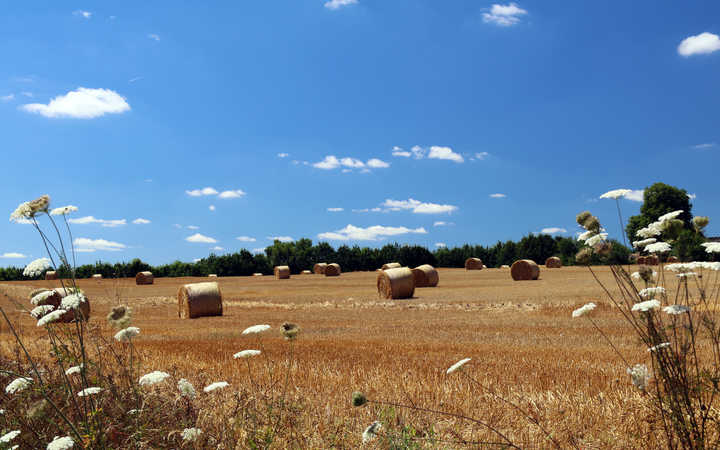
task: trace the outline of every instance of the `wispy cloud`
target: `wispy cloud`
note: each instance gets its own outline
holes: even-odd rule
[[[145,77],[139,76],[138,77],[130,78],[132,79],[128,80],[128,83],[133,83],[143,79]]]
[[[256,242],[256,239],[252,237],[246,236],[240,236],[236,238],[238,241],[245,242]]]
[[[449,226],[455,225],[454,224],[453,222],[439,221],[435,221],[433,224],[434,227]]]
[[[494,198],[506,198],[507,196],[506,194],[498,193],[492,193],[494,194],[490,194],[489,197]]]
[[[540,233],[547,234],[567,233],[567,231],[565,228],[557,227],[546,227],[548,228],[543,228]]]
[[[147,35],[148,38],[156,41],[160,41],[160,36],[158,34],[152,33]]]
[[[206,187],[201,189],[188,190],[184,191],[189,195],[194,197],[205,196],[216,195],[220,192],[211,187]]]
[[[376,158],[371,159],[367,161],[367,166],[371,168],[387,168],[391,165],[390,164],[386,162]]]
[[[475,158],[478,160],[483,160],[490,156],[491,155],[487,152],[477,152],[479,153],[475,153]]]
[[[216,209],[217,208],[213,205],[209,205],[208,209],[211,211],[215,211]]]
[[[110,251],[120,251],[126,249],[125,245],[120,243],[103,239],[77,238],[72,242],[76,248],[76,251],[81,252]]]
[[[8,252],[0,255],[0,258],[15,259],[26,258],[27,256],[21,253],[13,252]]]
[[[512,26],[518,24],[523,16],[528,14],[528,12],[520,7],[515,3],[510,3],[506,5],[493,4],[489,12],[483,13],[483,22],[501,26]]]
[[[223,247],[219,246],[213,246],[215,247],[211,247],[210,250],[217,251],[224,251],[225,249]]]
[[[20,107],[26,112],[38,114],[50,118],[65,118],[88,119],[100,117],[106,114],[119,114],[131,110],[130,106],[123,97],[114,91],[107,89],[93,89],[80,87],[76,90],[54,98],[47,104],[38,103],[26,104]]]
[[[277,156],[279,158],[287,158],[289,155],[289,153],[278,153]]]
[[[332,232],[326,232],[318,234],[319,239],[335,240],[346,241],[346,240],[373,241],[379,240],[391,236],[397,236],[405,234],[426,234],[427,232],[423,227],[414,229],[403,227],[389,227],[377,225],[365,228],[355,226],[348,224],[345,228]]]
[[[460,154],[456,153],[449,147],[435,146],[431,146],[428,155],[428,159],[434,159],[449,160],[458,163],[464,163],[464,158]]]
[[[346,6],[352,5],[358,3],[358,0],[329,0],[324,3],[324,7],[331,10],[336,10]]]
[[[239,198],[245,196],[246,194],[245,192],[239,189],[235,190],[228,190],[221,192],[218,196],[219,198],[224,199],[228,199]]]
[[[328,210],[326,211],[331,212],[340,212],[344,211],[344,208],[338,207],[330,207],[326,209]]]
[[[131,222],[134,224],[150,224],[151,222],[152,221],[142,218],[138,218],[134,220]]]
[[[127,223],[126,219],[122,219],[108,220],[95,218],[94,216],[84,216],[86,217],[68,219],[68,222],[74,224],[99,224],[105,227],[110,227],[112,228],[126,225]]]
[[[383,202],[382,206],[391,211],[411,210],[413,213],[424,214],[433,214],[450,213],[455,211],[459,208],[455,205],[430,203],[422,202],[411,198],[407,200],[399,200],[387,199]]]
[[[286,243],[287,242],[291,242],[295,240],[292,237],[288,236],[270,236],[266,238],[272,241],[278,241]]]
[[[717,144],[714,142],[708,142],[710,143],[705,143],[694,145],[693,144],[692,148],[697,149],[706,149],[715,147]]]
[[[85,19],[89,19],[93,16],[92,12],[81,10],[77,10],[73,12],[73,15],[81,17]]]
[[[4,102],[8,102],[13,100],[14,98],[15,100],[15,95],[12,93],[4,96],[0,96],[0,101]]]
[[[211,237],[200,234],[201,233],[196,233],[196,234],[189,236],[185,238],[185,241],[193,243],[216,243],[219,242],[215,239]]]
[[[436,243],[435,242],[435,247],[440,248],[445,248],[448,246],[444,243],[440,242]]]
[[[333,170],[343,167],[342,173],[349,173],[356,169],[360,170],[361,172],[367,172],[369,168],[388,168],[390,164],[377,158],[371,158],[366,163],[356,158],[348,157],[338,158],[333,155],[328,155],[322,160],[312,164],[313,167],[325,170]]]
[[[720,38],[718,35],[707,32],[703,32],[703,33],[693,36],[688,37],[681,42],[678,46],[677,51],[681,56],[687,57],[699,54],[708,54],[720,50]]]
[[[408,158],[412,156],[412,152],[404,150],[403,148],[398,146],[394,146],[392,149],[392,156],[397,157],[408,157]]]
[[[192,230],[197,230],[201,227],[193,225],[189,225],[185,228]]]
[[[644,189],[642,190],[633,190],[628,194],[627,194],[623,197],[628,200],[639,202],[643,202],[644,200]]]
[[[697,196],[696,194],[687,194],[688,198],[691,200],[695,200]]]

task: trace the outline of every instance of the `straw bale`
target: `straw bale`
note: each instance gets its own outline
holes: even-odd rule
[[[177,297],[178,301],[178,314],[180,318],[194,318],[208,316],[223,316],[223,309],[222,296],[217,282],[203,282],[199,283],[186,284],[179,289]]]
[[[57,272],[55,271],[47,271],[45,274],[45,280],[57,280],[58,278]]]
[[[399,268],[403,266],[399,263],[395,262],[390,262],[392,263],[387,263],[382,266],[381,269],[382,270],[386,270],[394,268]]]
[[[136,274],[136,285],[149,285],[154,284],[154,277],[152,273],[148,271],[144,271]]]
[[[216,278],[219,276],[216,274],[209,274],[208,277]]]
[[[468,258],[465,262],[465,269],[468,270],[482,270],[483,268],[483,263],[481,259],[472,257]]]
[[[439,281],[439,275],[437,270],[432,266],[428,264],[424,264],[413,269],[412,270],[415,281],[415,287],[436,287]]]
[[[379,296],[388,299],[397,299],[410,298],[413,296],[415,287],[415,279],[412,270],[407,267],[402,267],[398,268],[392,268],[378,272],[377,281],[377,287]]]
[[[290,270],[289,266],[278,266],[274,267],[274,274],[277,279],[289,279],[290,277]]]
[[[504,269],[509,269],[510,267],[511,266],[504,264],[506,265],[501,265],[500,269],[501,268]]]
[[[303,270],[301,273],[301,274],[306,275],[312,274],[314,273],[310,270]]]
[[[261,273],[253,273],[253,276],[257,277],[261,277],[264,275]]]
[[[646,263],[647,257],[641,255],[636,258],[637,265],[645,265]]]
[[[645,263],[646,265],[655,266],[659,265],[659,258],[658,256],[653,254],[645,257]]]
[[[327,263],[316,263],[313,268],[313,272],[316,274],[324,274],[325,272],[325,268],[327,267]]]
[[[667,263],[677,263],[679,262],[679,258],[676,256],[668,256],[666,260]]]
[[[53,290],[54,293],[47,299],[45,303],[55,306],[55,310],[59,308],[64,297],[75,292],[74,288],[64,288],[60,287]],[[81,303],[77,315],[86,321],[90,318],[90,300],[86,297],[85,301]],[[60,318],[58,321],[67,323],[75,321],[75,314],[71,309],[64,314]]]
[[[326,266],[325,271],[325,276],[338,276],[342,273],[340,265],[336,263],[331,263]]]
[[[547,258],[547,259],[545,263],[546,268],[561,268],[562,266],[562,262],[560,258],[555,256],[554,256]]]
[[[514,281],[522,280],[537,280],[539,276],[539,267],[534,261],[525,259],[527,260],[521,260],[515,261],[511,267],[511,275]]]
[[[91,278],[96,279],[101,279],[103,278],[102,274],[93,274]]]

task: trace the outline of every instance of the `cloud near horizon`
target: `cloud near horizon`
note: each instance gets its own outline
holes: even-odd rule
[[[102,219],[98,219],[93,216],[84,216],[86,217],[68,219],[68,222],[74,224],[99,224],[104,227],[108,227],[112,228],[126,225],[127,223],[126,219],[106,220]]]
[[[130,106],[125,99],[116,92],[109,89],[94,89],[81,87],[76,90],[53,98],[48,104],[36,103],[22,105],[20,109],[30,113],[39,114],[48,118],[63,118],[90,119],[100,117],[107,114],[120,114],[131,110]]]
[[[349,240],[368,241],[375,241],[383,239],[390,236],[397,236],[405,234],[427,234],[427,231],[422,227],[414,229],[403,227],[387,227],[378,225],[372,226],[366,228],[358,227],[348,224],[345,228],[332,232],[319,233],[317,238],[329,240],[336,240],[345,241]]]
[[[367,172],[367,168],[386,168],[390,167],[390,164],[377,158],[372,158],[365,162],[355,158],[345,157],[339,159],[333,155],[327,155],[323,160],[312,164],[313,167],[324,170],[333,170],[343,167],[342,173],[346,173],[350,172],[354,169],[362,169],[361,172]]]
[[[25,258],[28,256],[21,253],[13,252],[8,252],[0,255],[0,258],[5,258],[14,259]]]
[[[563,233],[567,233],[567,229],[559,227],[546,227],[548,228],[543,228],[541,231],[542,234],[552,234]]]
[[[138,218],[134,220],[131,222],[134,224],[150,224],[151,222],[152,221],[142,218]]]
[[[211,237],[200,234],[201,233],[196,233],[196,234],[189,236],[185,238],[185,241],[193,243],[216,243],[219,242],[215,239]]]
[[[414,213],[419,214],[435,214],[450,213],[459,210],[457,206],[446,204],[438,204],[421,202],[411,198],[407,200],[400,200],[386,199],[382,205],[384,207],[389,211],[395,211],[410,210]]]
[[[76,251],[81,252],[110,251],[121,251],[127,248],[126,245],[116,242],[110,241],[103,239],[77,238],[72,242],[76,248]]]

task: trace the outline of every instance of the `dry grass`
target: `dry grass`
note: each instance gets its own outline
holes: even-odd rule
[[[295,346],[296,364],[290,373],[292,400],[299,408],[293,418],[298,431],[292,447],[321,448],[359,446],[362,429],[381,416],[393,426],[383,432],[416,429],[419,435],[433,431],[444,439],[499,440],[481,428],[462,421],[373,405],[357,408],[350,407],[350,394],[359,389],[370,398],[462,413],[492,424],[524,447],[549,448],[541,432],[510,407],[472,384],[460,373],[445,376],[445,370],[460,358],[473,358],[465,370],[488,389],[516,402],[536,416],[563,446],[589,448],[652,448],[662,446],[659,420],[648,414],[647,399],[633,389],[622,364],[586,319],[570,319],[572,310],[591,300],[600,305],[593,317],[630,363],[650,361],[621,316],[609,306],[605,295],[586,268],[568,267],[541,273],[539,281],[514,282],[507,270],[439,269],[440,288],[417,288],[413,299],[393,301],[377,299],[375,272],[344,274],[336,279],[315,275],[278,281],[270,277],[225,277],[217,279],[224,297],[224,316],[184,320],[177,319],[176,292],[182,284],[205,281],[201,278],[155,279],[154,285],[136,286],[134,280],[78,280],[93,304],[91,323],[101,327],[107,337],[113,333],[103,318],[120,300],[134,308],[133,324],[143,331],[134,343],[142,354],[144,371],[167,370],[178,378],[186,377],[198,387],[223,379],[237,389],[250,387],[246,366],[231,356],[237,351],[258,347],[255,338],[240,335],[245,327],[266,322],[274,328],[262,336],[265,352],[277,370],[282,370],[289,345],[277,331],[283,322],[294,322],[302,328]],[[47,351],[44,333],[25,312],[15,311],[10,316],[37,352]],[[0,289],[25,303],[30,288],[59,286],[59,280],[0,284]],[[215,396],[221,400],[211,408],[220,424],[233,396],[228,388]],[[1,352],[6,355],[15,353],[7,327],[0,324]],[[614,287],[608,268],[598,268],[600,278]],[[257,377],[263,372],[263,359],[251,360]],[[16,309],[0,297],[5,310]],[[435,444],[442,448],[454,448],[459,444]]]

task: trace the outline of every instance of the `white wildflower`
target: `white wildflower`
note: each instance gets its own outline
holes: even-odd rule
[[[650,352],[654,352],[661,349],[668,347],[671,345],[669,342],[665,342],[649,348],[647,351]]]
[[[649,312],[651,310],[660,308],[660,302],[654,298],[653,300],[649,300],[637,303],[633,305],[632,310],[633,311]]]
[[[688,272],[686,273],[682,273],[675,275],[679,278],[681,278],[692,277],[697,276],[697,273],[693,272]]]
[[[31,303],[36,306],[41,305],[45,303],[47,299],[55,294],[55,291],[51,290],[48,290],[41,292],[36,295],[31,299]]]
[[[32,311],[31,309],[30,313],[33,317],[37,319],[45,315],[50,312],[54,309],[54,305],[43,305],[35,307]]]
[[[61,437],[55,436],[52,442],[47,445],[47,450],[66,450],[71,449],[74,445],[74,441],[71,437],[67,436]]]
[[[659,223],[652,223],[646,227],[639,229],[636,233],[636,237],[647,238],[651,238],[655,236],[659,236],[663,232]]]
[[[82,303],[86,301],[86,297],[81,293],[74,293],[63,298],[60,307],[66,310],[71,310],[78,309]]]
[[[695,263],[673,263],[665,265],[665,270],[682,273],[686,272],[690,272],[696,269],[697,267]]]
[[[663,308],[663,311],[668,314],[673,315],[678,315],[683,314],[690,311],[690,307],[683,305],[671,305]]]
[[[65,371],[65,374],[68,375],[68,376],[73,374],[80,373],[82,369],[82,363],[81,365],[75,366],[73,366],[69,368]]]
[[[62,309],[58,309],[47,314],[38,320],[37,325],[39,327],[44,326],[55,321],[59,320],[67,311]]]
[[[91,387],[84,389],[76,394],[80,397],[83,397],[93,395],[98,393],[104,390],[103,388],[97,387]]]
[[[263,332],[271,328],[270,325],[264,324],[262,325],[255,325],[247,328],[241,333],[244,335],[251,334],[255,334]]]
[[[645,251],[652,253],[664,253],[669,252],[671,249],[671,245],[665,242],[655,242],[657,243],[650,244],[645,247]]]
[[[177,385],[178,389],[183,396],[193,399],[196,395],[196,392],[193,385],[184,378],[179,380]]]
[[[51,210],[50,215],[56,216],[59,215],[66,215],[72,212],[76,212],[79,209],[75,206],[70,205],[62,207]]]
[[[466,358],[459,361],[446,370],[446,374],[450,374],[460,369],[467,363],[472,360],[470,359],[472,358]]]
[[[640,280],[641,278],[641,277],[640,273],[636,271],[631,274],[631,278],[635,279],[636,280]]]
[[[650,238],[642,240],[638,241],[635,241],[632,243],[634,248],[640,248],[653,243],[657,242],[657,238]]]
[[[572,312],[572,317],[575,318],[580,317],[584,315],[589,313],[596,308],[596,304],[592,302],[591,302],[577,309]]]
[[[10,222],[20,222],[29,219],[32,215],[32,209],[29,202],[24,202],[18,206],[14,212],[10,216]]]
[[[607,192],[601,195],[600,198],[603,199],[607,198],[612,199],[617,199],[623,197],[632,192],[632,190],[628,189],[616,189]]]
[[[4,391],[9,394],[13,394],[24,390],[32,384],[33,380],[30,378],[21,377],[17,378],[7,385]]]
[[[114,339],[120,342],[130,342],[130,340],[140,334],[140,329],[137,327],[128,327],[119,331],[115,334]]]
[[[376,437],[378,431],[382,426],[379,421],[376,421],[366,428],[362,434],[362,443],[366,443],[370,441]]]
[[[578,236],[577,240],[580,241],[584,241],[593,236],[596,233],[593,231],[585,231]]]
[[[653,287],[642,289],[638,294],[640,297],[647,298],[659,295],[665,296],[666,292],[665,288],[661,286],[656,286],[658,287]]]
[[[606,239],[608,235],[607,233],[599,233],[585,240],[585,243],[589,246],[594,246],[606,240]]]
[[[44,257],[35,260],[29,263],[25,268],[22,274],[27,277],[35,277],[40,275],[50,268],[51,268],[51,263],[50,259]]]
[[[168,373],[160,371],[154,371],[142,376],[138,381],[139,385],[152,385],[163,381],[170,376]]]
[[[211,392],[217,389],[221,389],[228,386],[230,384],[224,381],[220,381],[222,382],[215,382],[205,387],[203,390],[207,393]]]
[[[0,409],[0,415],[4,415],[5,411],[4,409]]]
[[[708,253],[720,253],[720,242],[706,242],[701,244],[704,248],[705,246],[705,251]]]
[[[0,443],[8,443],[11,441],[21,433],[19,430],[14,430],[16,431],[11,431],[7,433],[2,436],[0,436]]]
[[[631,380],[634,386],[643,391],[645,390],[650,377],[649,374],[648,369],[645,365],[641,364],[636,364],[632,369],[630,368],[627,369],[627,373],[631,376]]]
[[[193,442],[197,440],[201,435],[202,434],[202,430],[198,428],[185,428],[182,433],[182,435],[183,441],[188,442]]]
[[[247,358],[261,354],[261,350],[243,350],[233,355],[235,359],[242,358]]]
[[[656,223],[660,223],[668,221],[676,218],[683,213],[683,210],[677,210],[663,215],[658,218]]]

